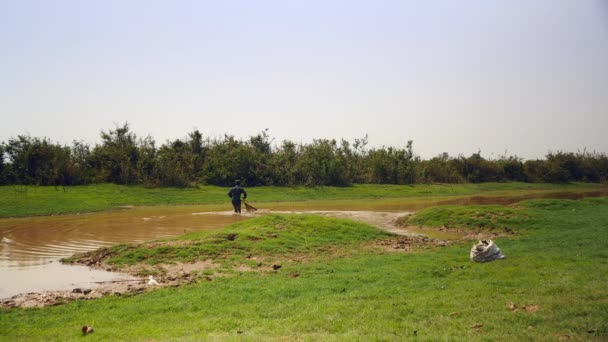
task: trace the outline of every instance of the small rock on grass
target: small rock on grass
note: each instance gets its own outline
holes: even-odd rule
[[[78,293],[87,294],[91,292],[92,291],[91,289],[75,288],[72,291],[72,293]]]
[[[87,335],[94,332],[94,328],[91,326],[86,326],[86,325],[82,327],[81,330],[83,334],[84,335],[86,336]]]
[[[539,310],[539,305],[529,304],[521,307],[521,309],[527,312],[532,313],[533,313]],[[514,303],[513,302],[509,302],[507,305],[507,307],[511,312],[515,312],[519,311],[519,310],[518,306]]]

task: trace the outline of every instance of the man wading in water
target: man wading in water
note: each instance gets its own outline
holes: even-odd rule
[[[243,200],[247,198],[247,194],[245,190],[245,189],[240,187],[240,180],[236,180],[236,185],[229,191],[228,195],[232,200],[232,204],[234,208],[234,212],[240,214],[241,212],[241,194],[243,194]]]

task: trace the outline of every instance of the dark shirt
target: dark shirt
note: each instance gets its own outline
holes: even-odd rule
[[[232,200],[234,202],[240,202],[241,193],[242,195],[243,193],[243,199],[245,199],[247,198],[247,194],[244,188],[242,188],[239,186],[235,186],[229,191],[228,195]]]

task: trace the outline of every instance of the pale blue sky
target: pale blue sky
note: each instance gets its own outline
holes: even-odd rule
[[[74,139],[99,142],[99,133],[127,120],[138,135],[152,135],[158,142],[183,137],[195,127],[212,138],[227,133],[245,138],[267,128],[278,141],[285,139],[306,143],[315,138],[351,139],[369,134],[370,145],[405,146],[407,139],[413,139],[415,151],[426,159],[442,152],[471,154],[480,148],[484,157],[497,156],[506,151],[528,158],[542,157],[547,151],[588,149],[608,153],[608,7],[608,0],[330,1],[56,1],[0,0],[0,141],[24,132],[67,144]]]

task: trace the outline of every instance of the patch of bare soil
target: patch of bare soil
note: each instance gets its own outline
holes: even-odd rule
[[[190,278],[204,271],[217,268],[221,265],[210,259],[205,260],[201,260],[191,263],[187,263],[177,262],[169,264],[162,264],[151,266],[140,263],[116,269],[105,264],[101,264],[96,267],[102,268],[107,270],[118,271],[137,276],[145,276],[152,275],[158,279],[167,281],[170,283],[174,282],[179,279],[185,279]]]
[[[112,250],[109,248],[101,248],[90,252],[78,253],[67,259],[62,260],[62,262],[70,264],[79,264],[94,267],[100,268],[99,265],[105,260],[112,256]]]
[[[430,238],[440,244],[453,240],[471,240],[494,239],[500,237],[513,235],[514,231],[507,227],[500,229],[468,229],[441,227],[441,228],[420,227],[407,224],[407,219],[414,213],[410,212],[388,212],[366,211],[298,211],[282,212],[278,211],[275,213],[303,214],[303,213],[320,215],[341,218],[346,218],[366,223],[393,234],[408,237],[417,237],[421,245],[429,245],[428,241],[424,241],[423,237]]]
[[[507,308],[512,312],[516,312],[521,310],[523,312],[533,313],[538,311],[539,310],[539,306],[535,304],[529,304],[521,306],[519,306],[512,302],[507,303]]]
[[[86,300],[98,298],[109,295],[131,295],[141,293],[150,289],[150,287],[146,285],[147,279],[135,279],[131,280],[121,280],[104,282],[93,288],[75,288],[71,290],[50,291],[46,291],[39,293],[32,293],[19,294],[4,300],[0,303],[0,307],[8,308],[19,307],[38,307],[59,305],[64,304],[77,299],[82,299]]]
[[[307,214],[313,214],[341,218],[346,218],[362,222],[367,223],[378,228],[397,235],[417,235],[398,225],[397,222],[400,218],[411,214],[411,212],[389,212],[367,211],[291,211],[287,212],[281,211],[277,211],[273,213]]]
[[[393,238],[377,241],[372,244],[372,246],[381,248],[386,251],[393,252],[411,252],[431,248],[448,246],[452,243],[448,240],[441,240],[418,235],[419,236],[397,236]]]
[[[408,237],[409,238],[397,238],[385,241],[394,241],[395,250],[411,250],[414,245],[421,247],[434,245],[439,246],[449,245],[450,241],[461,240],[472,240],[495,239],[499,237],[509,236],[515,234],[514,231],[507,227],[500,229],[469,229],[441,227],[442,228],[418,227],[407,224],[407,218],[411,216],[412,212],[387,212],[365,211],[311,211],[307,212],[288,212],[293,214],[304,213],[309,213],[341,218],[346,218],[367,223],[381,229],[396,235]],[[407,246],[409,247],[398,248],[396,246]]]
[[[154,248],[163,246],[174,247],[182,247],[193,245],[200,243],[200,241],[196,240],[169,240],[165,241],[160,241],[148,242],[141,244],[142,246],[150,248]]]
[[[506,227],[499,229],[492,229],[450,228],[446,227],[436,228],[422,227],[406,226],[405,228],[423,235],[426,235],[439,237],[443,237],[448,240],[495,240],[500,237],[510,236],[516,233],[511,229]]]

